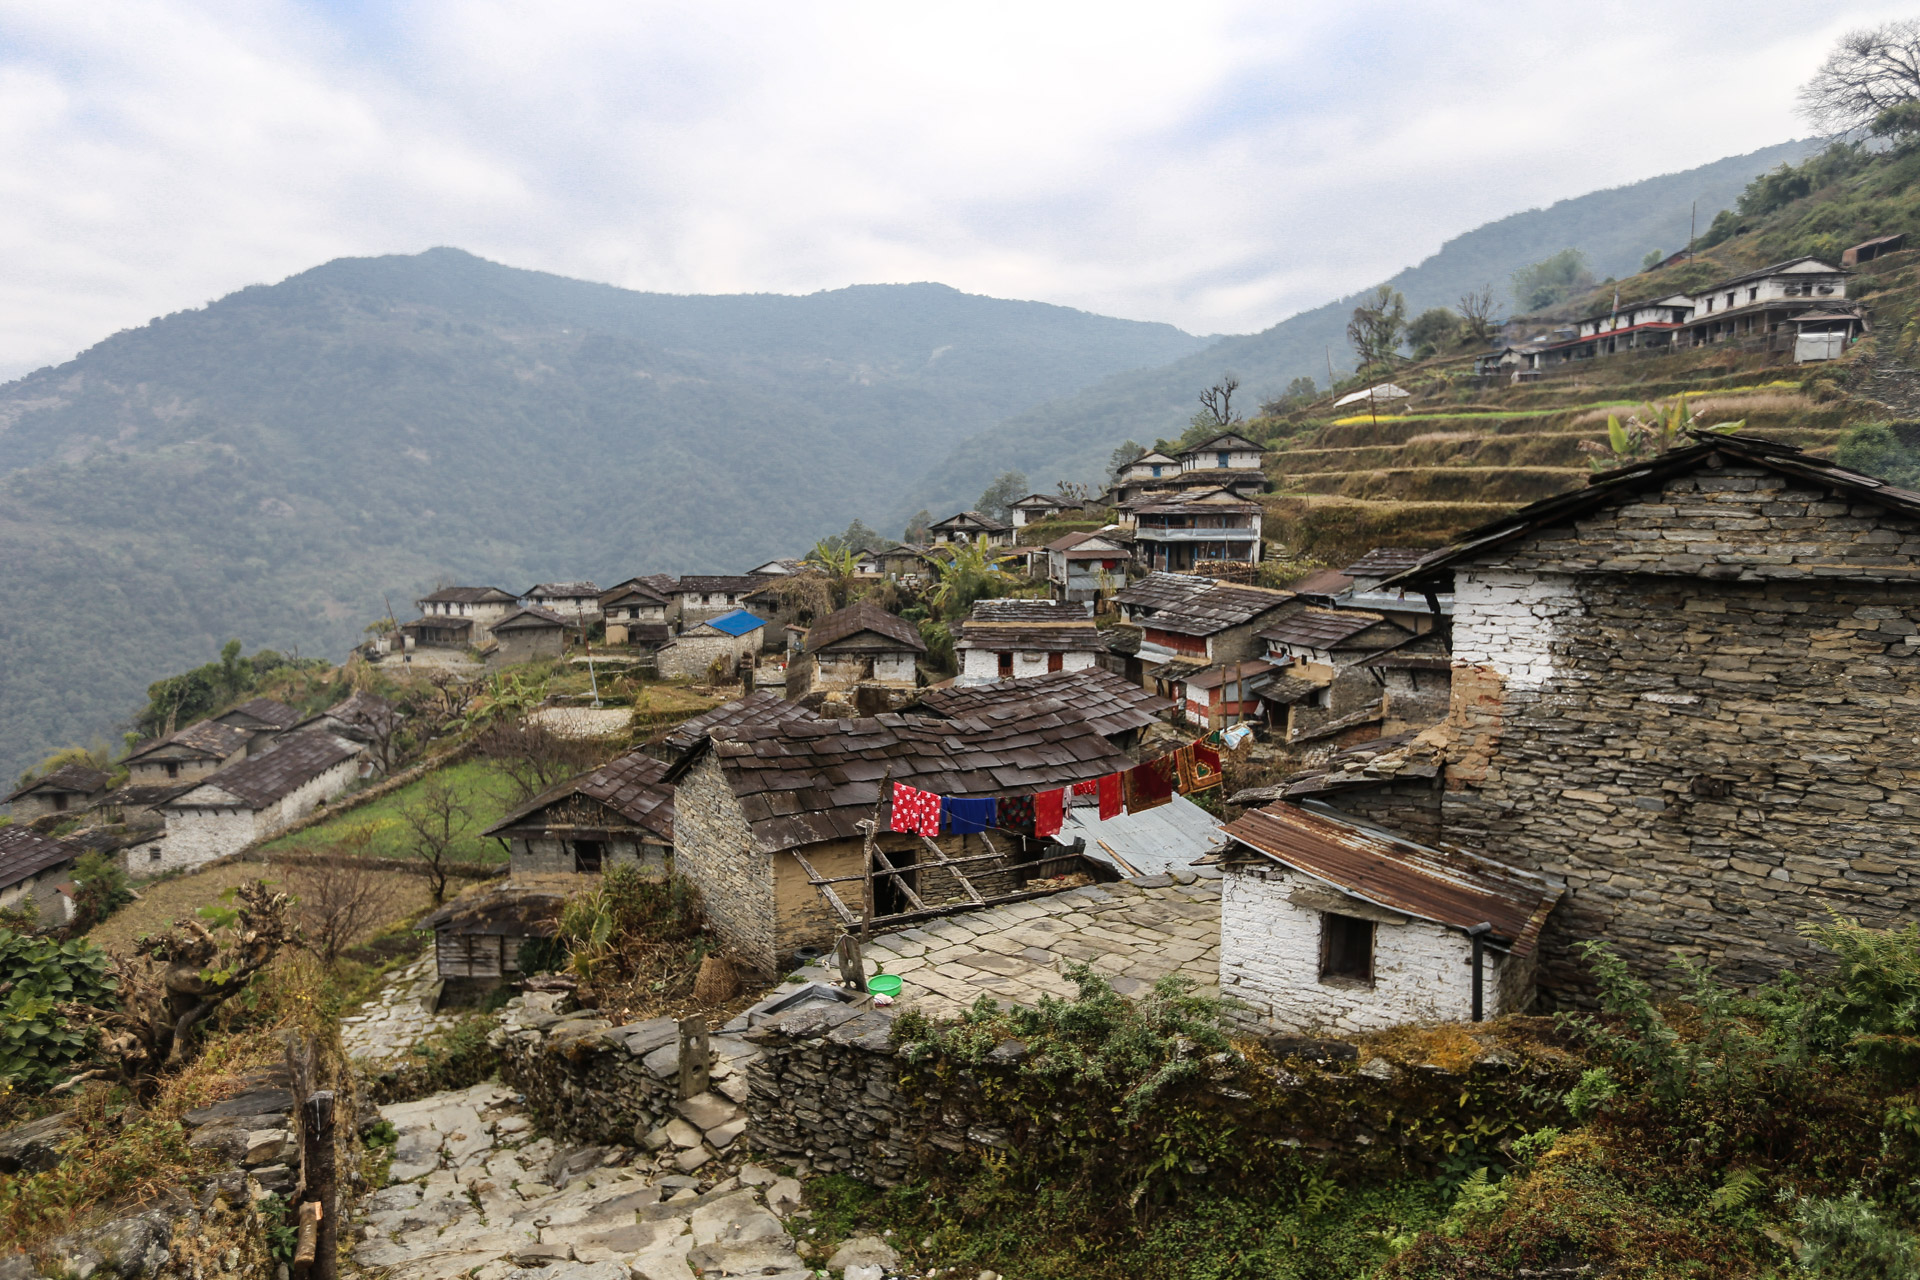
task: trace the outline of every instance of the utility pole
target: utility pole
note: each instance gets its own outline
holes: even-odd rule
[[[1697,223],[1697,200],[1694,200],[1690,210],[1690,221],[1689,238],[1687,250],[1687,260],[1690,264],[1694,255],[1694,246]]]

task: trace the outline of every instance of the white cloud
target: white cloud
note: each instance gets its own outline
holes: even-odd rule
[[[62,358],[113,330],[335,257],[458,245],[503,261],[647,289],[807,291],[863,281],[938,279],[970,291],[1048,300],[1210,332],[1250,330],[1381,278],[1477,223],[1552,200],[1753,149],[1797,134],[1791,95],[1843,28],[1902,14],[1880,2],[1810,7],[1709,0],[1630,21],[1530,4],[757,4],[415,0],[388,6],[204,0],[24,0],[0,14],[0,372]]]

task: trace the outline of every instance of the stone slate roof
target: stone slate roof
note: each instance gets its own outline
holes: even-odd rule
[[[603,605],[610,605],[637,600],[652,604],[665,606],[670,603],[671,595],[670,589],[662,590],[645,581],[636,579],[616,586],[602,596]]]
[[[1353,587],[1353,578],[1340,571],[1324,570],[1315,573],[1290,585],[1288,589],[1301,596],[1311,596],[1331,598],[1342,594]]]
[[[1868,503],[1909,519],[1920,519],[1920,495],[1807,454],[1798,447],[1752,437],[1697,431],[1690,433],[1699,443],[1641,462],[1590,475],[1586,487],[1545,499],[1467,532],[1458,542],[1436,553],[1417,567],[1384,581],[1380,586],[1414,590],[1450,586],[1455,566],[1487,552],[1527,538],[1541,531],[1563,526],[1640,491],[1659,488],[1675,476],[1713,467],[1716,457],[1755,466]],[[1786,578],[1811,576],[1797,563],[1770,570],[1754,567],[1723,569],[1725,576],[1747,579],[1774,576]],[[1622,572],[1660,572],[1651,558],[1667,552],[1665,547],[1649,545],[1648,562],[1620,566]],[[1875,564],[1864,561],[1847,576],[1872,578]],[[1828,579],[1840,574],[1822,573]]]
[[[574,795],[581,795],[604,805],[637,826],[670,843],[673,838],[674,790],[662,782],[668,764],[642,752],[632,752],[606,765],[544,791],[483,832],[485,836],[507,835],[515,829],[545,827],[537,818],[542,811]]]
[[[1236,845],[1331,885],[1346,894],[1394,912],[1464,930],[1484,921],[1493,925],[1490,941],[1522,957],[1533,951],[1546,917],[1566,887],[1543,877],[1453,848],[1432,848],[1282,801],[1244,815],[1225,829]]]
[[[1055,495],[1032,493],[1012,502],[1009,507],[1019,508],[1039,506],[1043,507],[1064,508],[1076,505],[1068,502]]]
[[[1252,621],[1263,614],[1297,599],[1292,592],[1257,587],[1222,584],[1192,595],[1144,620],[1142,624],[1151,629],[1195,636],[1208,636]]]
[[[1191,688],[1206,689],[1221,687],[1234,682],[1243,684],[1242,694],[1252,694],[1251,682],[1269,677],[1282,668],[1265,659],[1254,658],[1235,663],[1212,666],[1186,677],[1183,682]]]
[[[87,795],[105,790],[109,774],[77,763],[69,763],[23,785],[4,798],[9,802],[32,793],[43,791],[52,792],[56,791]]]
[[[678,579],[673,589],[673,594],[738,594],[751,592],[771,584],[777,580],[777,575],[702,575],[684,576]]]
[[[760,849],[770,853],[828,840],[859,838],[856,823],[871,817],[887,778],[947,796],[978,797],[1024,794],[1087,780],[1131,767],[1133,763],[1069,706],[1057,700],[1043,699],[949,720],[891,714],[868,719],[814,720],[720,730],[709,741],[728,785],[741,804]],[[675,782],[699,755],[684,756],[667,778]]]
[[[1283,616],[1274,623],[1256,633],[1258,638],[1277,642],[1321,649],[1335,648],[1345,641],[1385,621],[1381,615],[1355,610],[1338,610],[1309,606],[1303,610]]]
[[[1279,706],[1296,704],[1325,687],[1312,681],[1289,675],[1282,675],[1258,690],[1256,696],[1260,701]]]
[[[598,598],[601,593],[600,589],[593,581],[579,581],[536,584],[525,593],[523,598],[538,598],[571,599]]]
[[[169,803],[178,807],[232,807],[232,800],[224,801],[209,792],[218,791],[256,810],[273,804],[343,761],[358,755],[358,748],[322,731],[306,731],[282,736],[271,751],[220,771],[191,786]]]
[[[555,934],[567,894],[559,889],[525,887],[510,881],[503,885],[494,886],[475,896],[456,899],[424,917],[416,927],[423,930],[446,931],[463,936],[550,937]]]
[[[869,602],[862,601],[837,611],[818,621],[808,630],[805,651],[812,653],[832,648],[841,651],[896,651],[903,648],[922,654],[927,648],[914,624]]]
[[[1149,727],[1173,708],[1171,701],[1147,692],[1140,685],[1099,667],[1081,670],[968,686],[949,685],[923,692],[917,705],[944,717],[974,717],[987,711],[1045,700],[1057,700],[1080,715],[1104,737]]]
[[[28,827],[12,825],[0,829],[0,889],[11,887],[44,870],[57,867],[76,858],[79,851],[68,843],[41,835]]]
[[[131,762],[169,747],[182,748],[186,753],[224,759],[246,746],[252,736],[250,731],[215,720],[207,720],[189,726],[161,739],[153,740],[134,749],[125,760]]]
[[[1382,577],[1402,572],[1415,566],[1423,559],[1433,553],[1433,548],[1382,547],[1373,549],[1360,559],[1340,572],[1349,578],[1362,577]]]
[[[1155,497],[1150,501],[1129,504],[1131,510],[1137,515],[1244,513],[1259,513],[1263,507],[1257,502],[1241,498],[1228,489],[1220,488],[1203,491],[1178,493]],[[1252,529],[1228,530],[1218,531],[1224,536],[1250,536]]]
[[[1001,623],[1076,622],[1089,620],[1090,615],[1085,605],[1061,602],[1045,598],[1006,598],[981,600],[973,605],[968,621]]]
[[[1218,434],[1181,451],[1180,457],[1184,458],[1199,453],[1224,449],[1244,451],[1250,450],[1264,452],[1266,447],[1243,435],[1230,431]]]
[[[250,700],[222,713],[216,718],[224,722],[230,722],[228,717],[237,717],[255,722],[262,726],[275,729],[287,729],[297,723],[301,717],[293,708],[276,700],[262,697]]]
[[[997,652],[1013,651],[1032,652],[1102,652],[1106,647],[1102,636],[1092,620],[1084,617],[1078,622],[1031,622],[1005,623],[968,621],[962,625],[954,646],[958,650],[981,648]]]
[[[1171,608],[1216,585],[1215,579],[1193,575],[1156,571],[1116,593],[1114,600],[1130,607],[1158,610]]]
[[[548,610],[528,605],[508,613],[492,626],[492,631],[497,634],[503,631],[524,630],[542,630],[557,627],[566,628],[572,626],[571,622]]]
[[[518,598],[496,587],[444,587],[420,598],[417,603],[477,604],[482,603],[515,604]]]
[[[712,732],[746,726],[771,724],[792,720],[811,720],[816,718],[813,712],[797,702],[789,701],[769,690],[757,691],[684,721],[659,740],[660,744],[678,753],[699,745]]]

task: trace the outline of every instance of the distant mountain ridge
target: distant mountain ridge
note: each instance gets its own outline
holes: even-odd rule
[[[224,640],[340,655],[364,624],[440,580],[480,581],[518,592],[539,579],[590,577],[609,585],[638,572],[734,571],[807,545],[893,503],[908,483],[962,440],[1049,396],[1124,369],[1158,364],[1206,345],[1172,326],[1111,319],[1062,307],[973,296],[936,284],[860,286],[805,296],[683,297],[642,293],[501,266],[456,250],[340,261],[115,335],[70,361],[0,387],[0,583],[13,607],[0,614],[0,776],[12,776],[48,748],[106,731],[135,707],[152,679],[206,661]]]
[[[963,443],[916,483],[891,515],[927,507],[937,512],[970,501],[996,473],[1015,467],[1047,488],[1058,478],[1096,480],[1115,446],[1129,438],[1144,442],[1178,435],[1196,408],[1196,395],[1229,370],[1241,379],[1246,408],[1280,391],[1295,377],[1308,376],[1324,387],[1329,360],[1343,377],[1354,368],[1344,332],[1356,298],[1347,297],[1296,315],[1257,334],[1221,338],[1211,346],[1158,368],[1120,372],[1078,393],[1034,407]],[[1631,277],[1648,250],[1686,247],[1691,207],[1697,201],[1702,232],[1719,209],[1729,207],[1751,178],[1783,163],[1795,163],[1825,145],[1823,140],[1795,140],[1680,172],[1596,192],[1508,216],[1450,239],[1435,254],[1385,281],[1406,296],[1410,315],[1431,307],[1452,306],[1465,293],[1491,283],[1504,310],[1512,272],[1570,246],[1584,250],[1597,276]]]

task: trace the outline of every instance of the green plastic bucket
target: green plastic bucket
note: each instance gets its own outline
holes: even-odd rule
[[[868,991],[873,994],[897,998],[902,990],[902,980],[898,975],[878,974],[867,979]]]

